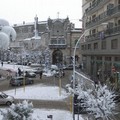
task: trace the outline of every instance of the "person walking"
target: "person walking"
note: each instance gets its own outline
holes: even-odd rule
[[[43,72],[41,70],[39,74],[40,75],[40,79],[42,79],[42,76]]]
[[[1,66],[3,66],[3,61],[1,61]]]
[[[21,76],[22,72],[20,68],[18,68],[18,75]]]

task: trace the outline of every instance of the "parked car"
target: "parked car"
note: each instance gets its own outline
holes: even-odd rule
[[[0,94],[0,104],[3,105],[3,104],[8,105],[12,105],[10,104],[14,103],[14,97],[12,96],[10,96],[2,92]]]
[[[31,78],[35,78],[36,76],[36,74],[34,72],[30,71],[25,71],[25,77]]]
[[[36,71],[33,73],[37,74],[41,74],[39,73],[43,70],[40,68],[35,68],[34,70]]]
[[[19,77],[13,77],[15,78],[11,78],[10,83],[10,85],[15,86],[20,86],[24,84],[26,85],[29,84],[33,84],[34,82],[35,81],[31,78]]]
[[[67,67],[63,69],[67,70],[73,70],[73,64],[70,64],[66,66]],[[78,67],[76,64],[75,66],[76,70]]]

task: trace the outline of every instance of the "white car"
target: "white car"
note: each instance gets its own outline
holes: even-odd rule
[[[12,105],[10,104],[14,103],[14,97],[8,95],[2,92],[0,94],[0,104],[3,105],[3,104],[8,105]]]

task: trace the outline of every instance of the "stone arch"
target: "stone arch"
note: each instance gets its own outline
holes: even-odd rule
[[[58,50],[54,50],[52,54],[52,63],[58,65],[63,63],[63,54],[61,50],[57,49]]]

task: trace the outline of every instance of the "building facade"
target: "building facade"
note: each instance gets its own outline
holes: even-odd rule
[[[59,19],[61,18],[54,19],[48,18],[48,20],[46,21],[38,21],[38,18],[36,17],[34,22],[32,23],[27,23],[23,22],[23,24],[19,25],[14,25],[14,29],[16,30],[17,36],[16,40],[15,42],[11,44],[11,48],[14,49],[16,49],[16,45],[18,49],[24,49],[24,51],[43,51],[47,48],[49,48],[50,51],[52,64],[70,64],[72,61],[73,52],[76,41],[77,41],[82,33],[82,29],[78,28],[80,29],[75,28],[73,23],[71,23],[68,17],[65,19]],[[80,63],[79,62],[79,51],[77,48],[76,57],[76,62]],[[35,32],[37,32],[37,38],[35,33]]]
[[[81,43],[81,47],[82,59],[84,66],[85,72],[86,70],[88,74],[95,77],[96,78],[99,72],[100,77],[101,80],[105,80],[110,77],[115,73],[119,73],[120,71],[120,26],[120,0],[82,0],[83,20],[83,24],[85,32],[85,39],[83,43]]]

